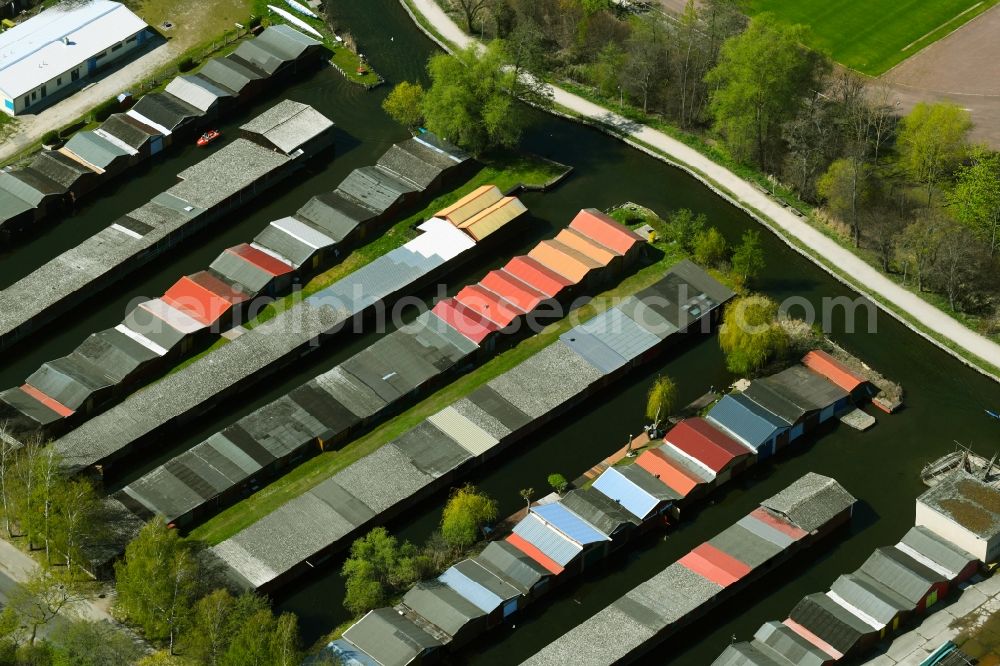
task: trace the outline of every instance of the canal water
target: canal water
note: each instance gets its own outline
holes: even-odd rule
[[[861,501],[849,534],[767,577],[656,651],[656,662],[706,665],[733,639],[746,640],[763,621],[783,618],[800,596],[825,589],[839,574],[855,569],[875,547],[895,542],[912,523],[914,498],[921,490],[918,474],[924,463],[950,450],[955,439],[989,453],[1000,446],[1000,423],[985,416],[984,409],[1000,407],[1000,386],[970,370],[885,315],[876,316],[873,334],[862,311],[849,332],[841,309],[830,320],[833,339],[906,388],[906,409],[891,417],[876,413],[878,425],[866,434],[839,427],[755,470],[719,493],[668,535],[654,534],[592,572],[554,592],[518,618],[515,625],[500,628],[456,657],[456,663],[509,664],[523,659],[718,532],[809,470],[833,476]],[[334,2],[335,18],[354,34],[363,52],[390,84],[369,93],[348,83],[331,68],[297,80],[222,126],[224,136],[283,96],[312,105],[338,123],[336,157],[277,187],[242,211],[219,222],[188,245],[147,266],[122,285],[94,299],[0,359],[0,386],[19,384],[44,361],[70,352],[91,332],[119,323],[131,298],[160,295],[178,276],[203,268],[225,247],[251,238],[272,219],[292,213],[313,194],[332,189],[352,168],[368,164],[407,133],[383,114],[379,105],[393,83],[424,78],[424,62],[435,51],[395,0],[356,0]],[[522,196],[533,215],[528,232],[493,256],[453,274],[450,289],[455,290],[566,224],[580,207],[606,208],[630,199],[663,213],[684,207],[706,214],[731,242],[757,223],[690,177],[595,130],[533,111],[534,124],[523,139],[523,149],[576,167],[572,177],[552,192]],[[471,479],[498,500],[503,516],[521,506],[519,490],[530,486],[543,495],[549,472],[573,478],[625,443],[628,434],[640,431],[645,391],[656,374],[667,373],[677,381],[683,402],[731,382],[714,337],[698,340],[629,377],[511,449]],[[203,156],[193,146],[171,154],[90,200],[77,214],[51,227],[44,235],[0,255],[0,287],[6,286],[171,185],[175,174]],[[110,485],[117,487],[370,344],[377,336],[365,334],[331,343],[329,349],[302,359],[254,391],[223,404],[197,423],[172,434]],[[777,299],[799,297],[821,310],[822,298],[858,296],[764,231],[768,267],[756,286]],[[349,617],[342,607],[343,589],[336,557],[275,599],[279,608],[296,612],[310,642]],[[424,502],[389,526],[402,537],[421,543],[435,527],[446,492]]]

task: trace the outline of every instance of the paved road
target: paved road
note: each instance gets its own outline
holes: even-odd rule
[[[0,161],[7,160],[28,148],[48,131],[61,129],[82,116],[101,103],[141,82],[158,69],[177,57],[180,45],[172,41],[162,43],[121,67],[108,73],[97,81],[38,113],[19,116],[17,128],[0,143]]]
[[[860,290],[885,309],[886,302],[906,312],[924,327],[949,339],[968,352],[994,365],[1000,365],[1000,345],[973,331],[918,296],[898,285],[861,259],[789,211],[745,180],[695,150],[659,131],[623,117],[553,85],[552,92],[556,103],[590,120],[614,127],[626,134],[628,139],[650,146],[681,166],[692,170],[728,191],[729,198],[739,205],[759,211],[763,217],[763,222],[779,231],[780,235],[793,239],[852,279]],[[411,0],[423,17],[447,40],[463,48],[473,42],[433,0]]]

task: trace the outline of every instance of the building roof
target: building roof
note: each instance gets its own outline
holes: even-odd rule
[[[727,553],[710,543],[706,542],[701,544],[679,559],[678,563],[718,585],[722,587],[727,587],[737,582],[751,572],[752,568],[740,560]]]
[[[420,581],[403,596],[402,603],[453,638],[470,622],[486,615],[484,611],[448,585],[438,580]]]
[[[576,250],[605,266],[609,265],[622,255],[592,239],[583,233],[571,228],[566,228],[559,231],[555,239],[563,244]]]
[[[787,427],[785,423],[743,395],[738,393],[723,396],[707,413],[707,419],[727,432],[756,452],[761,446]]]
[[[472,559],[465,559],[450,567],[437,579],[446,584],[483,611],[489,613],[499,608],[506,602],[519,596],[521,591]]]
[[[239,95],[252,82],[263,78],[260,73],[240,63],[226,57],[218,57],[208,60],[199,71],[199,75],[220,87]]]
[[[253,246],[263,247],[297,267],[304,266],[317,251],[336,245],[336,240],[327,236],[325,232],[315,228],[310,224],[293,217],[286,217],[272,222],[254,237]]]
[[[858,571],[866,574],[895,592],[908,601],[912,610],[931,590],[935,584],[947,580],[943,576],[894,547],[880,547],[865,561]]]
[[[474,239],[480,241],[503,227],[510,222],[527,213],[527,207],[516,197],[505,197],[500,201],[478,213],[458,226]]]
[[[446,170],[456,166],[457,162],[449,155],[415,139],[410,139],[405,141],[395,144],[380,157],[377,163],[381,167],[390,171],[412,184],[418,189],[423,190],[428,187]]]
[[[873,633],[877,630],[866,623],[823,593],[815,593],[806,596],[790,611],[789,618],[819,638],[842,654],[846,654],[856,647],[859,641],[866,635]]]
[[[192,75],[180,75],[176,77],[166,86],[165,91],[205,113],[215,106],[220,99],[234,96],[232,92],[219,86],[198,74]]]
[[[401,180],[391,173],[372,166],[366,166],[354,170],[338,185],[336,192],[354,201],[358,204],[380,213],[387,211],[406,195],[416,191],[413,186]]]
[[[799,666],[823,666],[831,661],[833,656],[828,654],[788,626],[780,622],[774,621],[768,621],[761,626],[754,635],[754,643],[758,644],[763,649],[770,649],[792,664]]]
[[[204,115],[201,110],[185,101],[165,91],[146,94],[140,98],[126,114],[154,129],[165,129],[168,133],[173,131],[189,120]]]
[[[601,342],[627,361],[631,361],[639,357],[660,342],[661,338],[639,325],[621,309],[617,307],[611,307],[570,331],[571,334],[581,331],[589,334]]]
[[[559,501],[546,504],[531,507],[530,511],[574,541],[582,545],[611,540],[608,536],[603,532],[563,504]]]
[[[441,643],[426,632],[409,619],[390,608],[379,608],[368,613],[344,632],[342,637],[376,660],[383,666],[405,666],[432,649],[440,647]]]
[[[26,383],[70,409],[77,410],[97,391],[111,385],[111,380],[101,369],[82,356],[74,353],[45,363],[27,378]]]
[[[479,284],[463,287],[454,298],[463,305],[479,313],[502,328],[507,326],[525,312],[495,293]]]
[[[333,122],[310,106],[305,104],[285,99],[241,127],[242,131],[260,136],[264,140],[286,154],[291,154],[304,145],[333,126]]]
[[[556,240],[544,240],[529,252],[528,256],[538,261],[550,269],[569,279],[574,284],[583,281],[592,270],[602,266],[599,262]]]
[[[921,526],[915,526],[906,533],[896,547],[927,566],[950,579],[956,578],[969,564],[978,561],[977,557],[967,552],[925,527]]]
[[[462,335],[478,345],[491,333],[499,330],[499,326],[478,312],[467,307],[453,298],[446,298],[433,305],[432,312]]]
[[[334,655],[334,663],[343,666],[381,666],[375,659],[365,653],[345,639],[339,638],[327,644],[322,652]],[[308,660],[304,663],[313,663]]]
[[[807,353],[801,361],[804,366],[822,375],[845,391],[852,392],[868,380],[856,373],[826,352],[821,350],[814,350]]]
[[[434,216],[447,220],[456,226],[466,221],[481,211],[500,201],[504,197],[496,185],[483,185],[462,197],[452,204],[437,212]]]
[[[100,125],[96,132],[109,135],[137,150],[147,143],[152,136],[159,136],[158,132],[141,124],[131,117],[123,113],[117,113],[112,115]]]
[[[372,209],[362,205],[355,200],[335,192],[324,193],[313,197],[296,212],[295,217],[301,220],[309,222],[339,243],[342,242],[356,232],[360,226],[378,217],[379,213]]]
[[[513,527],[513,533],[537,548],[545,555],[563,568],[582,552],[583,546],[573,541],[551,526],[534,514],[529,514]]]
[[[801,365],[794,365],[776,374],[752,381],[746,395],[756,400],[753,389],[765,386],[776,395],[793,404],[803,413],[815,410],[821,410],[847,397],[847,392],[823,376]]]
[[[654,494],[631,479],[623,473],[626,468],[611,467],[604,471],[594,482],[591,487],[599,491],[610,499],[618,503],[631,513],[640,519],[644,519],[658,506],[667,499],[661,494]],[[666,491],[667,487],[651,475],[646,473],[653,482],[661,486]]]
[[[523,312],[530,312],[540,305],[547,298],[545,294],[502,269],[489,272],[480,282],[483,287],[498,295]]]
[[[0,392],[0,400],[3,404],[0,409],[4,417],[9,416],[11,410],[22,417],[29,419],[33,423],[40,427],[56,422],[67,416],[71,415],[73,411],[49,399],[35,389],[25,385],[20,387],[16,387]]]
[[[768,647],[755,641],[744,641],[728,645],[723,653],[712,662],[711,666],[788,666],[788,662],[783,659]]]
[[[115,328],[110,328],[91,335],[73,352],[93,364],[115,383],[119,383],[142,366],[160,357],[158,351]]]
[[[473,560],[518,589],[522,594],[526,594],[551,573],[530,557],[506,541],[493,541],[478,555]]]
[[[39,151],[35,156],[30,164],[29,168],[61,186],[63,192],[72,187],[83,175],[94,174],[93,170],[82,164],[57,151]]]
[[[636,459],[635,464],[641,467],[672,489],[681,497],[685,497],[699,485],[707,482],[712,479],[706,470],[700,470],[701,476],[697,476],[686,467],[677,464],[666,455],[666,450],[671,450],[667,444],[653,449],[649,449],[640,454]]]
[[[34,89],[147,27],[145,22],[120,3],[103,0],[93,0],[83,3],[64,3],[54,6],[0,34],[0,89],[10,97],[17,97]]]
[[[70,157],[75,156],[86,163],[100,169],[106,169],[119,159],[128,157],[136,152],[134,149],[123,147],[93,131],[82,131],[75,134],[60,151],[70,153]]]
[[[573,285],[573,281],[550,269],[539,261],[527,256],[517,256],[512,259],[504,266],[503,271],[526,283],[539,292],[549,297],[556,297],[566,288]]]
[[[187,276],[181,278],[164,293],[163,300],[170,305],[206,325],[212,324],[225,314],[236,303],[247,300],[247,296],[233,291],[223,282],[216,277],[212,282],[204,274],[197,279]]]
[[[625,255],[637,246],[645,242],[642,237],[602,212],[593,208],[588,208],[580,211],[569,224],[569,228],[577,231],[621,255]]]
[[[607,536],[611,536],[619,531],[623,526],[640,524],[640,520],[620,505],[593,487],[570,490],[561,499],[562,504]]]
[[[976,536],[985,539],[991,539],[1000,533],[1000,490],[961,470],[956,470],[921,495],[917,501],[942,515]]]
[[[862,571],[842,575],[832,584],[828,595],[836,601],[847,606],[861,618],[874,620],[878,628],[888,626],[898,614],[912,608],[912,604],[898,593]]]
[[[284,24],[270,26],[253,40],[241,42],[234,53],[230,54],[229,59],[244,63],[260,71],[267,76],[271,76],[288,63],[295,61],[299,58],[311,47],[318,47],[320,43]]]
[[[716,474],[724,470],[736,460],[749,454],[746,448],[735,441],[700,417],[694,417],[683,420],[666,433],[664,440],[697,461]]]
[[[736,524],[729,527],[711,539],[708,543],[714,547],[752,568],[756,568],[765,564],[785,549],[793,540],[788,539],[780,543],[768,539],[760,534],[758,530],[751,529],[751,523],[760,523],[747,516]]]
[[[834,479],[810,472],[803,476],[790,486],[762,503],[761,506],[786,517],[794,524],[807,532],[811,532],[827,523],[835,516],[853,506],[857,500]]]

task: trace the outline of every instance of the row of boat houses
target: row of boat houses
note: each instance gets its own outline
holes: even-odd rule
[[[548,255],[536,260],[537,249],[553,245],[547,240],[526,255],[516,258],[418,316],[414,322],[393,332],[337,366],[244,417],[123,488],[113,496],[141,518],[160,515],[181,528],[232,500],[257,488],[270,476],[281,471],[312,451],[336,447],[409,404],[457,370],[487,357],[501,337],[507,340],[530,329],[517,325],[545,306],[545,311],[564,310],[584,286],[617,280],[616,267],[634,265],[645,246],[642,238],[602,213],[592,209],[581,211],[557,237],[580,246],[579,252],[560,242],[565,255],[558,261]],[[495,187],[484,185],[436,215],[473,231],[502,221],[521,209],[515,199],[503,197]]]
[[[35,321],[27,318],[32,311],[45,319],[74,306],[80,299],[121,278],[125,273],[255,196],[331,145],[334,123],[307,105],[285,100],[241,127],[242,135],[201,162],[181,172],[177,184],[0,294],[0,302],[12,304],[3,317],[13,319],[22,314],[21,327],[10,332],[11,337],[23,336]],[[15,433],[42,431],[49,435],[82,418],[191,346],[194,337],[209,325],[207,312],[193,312],[185,306],[184,291],[213,295],[212,310],[221,313],[224,305],[243,299],[243,287],[218,274],[204,274],[176,284],[164,297],[139,304],[118,326],[94,334],[69,355],[44,364],[21,385],[0,393],[0,410],[11,419]]]
[[[66,252],[62,253],[17,282],[0,292],[0,349],[8,347],[131,273],[232,211],[244,205],[304,166],[310,158],[325,151],[334,141],[333,122],[306,105],[286,100],[241,127],[239,136],[206,158],[179,173],[177,183]],[[269,126],[260,125],[262,119],[268,119]]]
[[[163,91],[146,94],[126,112],[113,114],[94,130],[79,131],[60,149],[39,151],[26,166],[0,171],[0,238],[7,238],[33,228],[43,219],[68,209],[92,191],[162,151],[175,140],[187,140],[208,123],[230,112],[292,74],[316,66],[324,50],[321,43],[286,25],[274,25],[253,39],[244,41],[230,54],[209,60],[196,74],[176,76]]]
[[[962,547],[971,538],[1000,540],[1000,494],[995,487],[960,469],[918,498],[916,524],[895,545],[878,548],[855,572],[839,576],[827,592],[807,595],[794,606],[785,620],[764,622],[751,640],[732,644],[713,662],[713,666],[784,666],[789,663],[818,666],[857,660],[880,640],[891,637],[915,619],[930,611],[978,571],[988,559],[986,552],[972,553]],[[928,508],[935,516],[926,520]]]
[[[296,359],[315,350],[349,326],[353,319],[378,309],[436,279],[484,249],[484,244],[510,229],[527,211],[517,198],[501,196],[491,211],[483,208],[473,231],[441,218],[434,217],[419,224],[415,238],[237,336],[231,342],[130,396],[114,407],[82,424],[54,442],[57,450],[71,470],[97,466],[105,470],[167,430],[211,409],[217,402],[240,391]]]
[[[406,593],[398,605],[369,612],[326,647],[344,663],[360,666],[399,666],[436,661],[445,649],[457,647],[506,619],[569,575],[569,563],[593,558],[600,550],[583,545],[608,543],[619,528],[659,521],[649,515],[643,517],[596,489],[589,489],[590,497],[583,491],[572,491],[559,500],[535,505],[506,540],[492,542],[481,554],[454,565],[433,581],[419,583]],[[834,480],[810,472],[729,528],[695,549],[582,624],[557,639],[525,663],[534,664],[611,664],[634,657],[815,541],[821,539],[850,518],[855,499]]]
[[[501,585],[471,565],[475,558],[461,562],[434,581],[418,584],[396,609],[404,618],[399,623],[415,625],[438,642],[426,650],[444,645],[459,646],[533,600],[544,590],[581,572],[623,546],[637,534],[675,519],[685,504],[712,491],[749,467],[809,433],[849,405],[856,396],[864,395],[862,380],[824,352],[814,351],[805,356],[803,364],[753,381],[742,391],[726,395],[703,416],[684,419],[666,433],[662,444],[645,450],[629,464],[608,467],[589,485],[549,499],[532,508],[503,541],[491,543],[486,550],[504,550],[538,575],[530,588],[515,593],[508,580]],[[715,584],[726,588],[779,552],[758,542],[770,532],[753,522],[754,518],[766,521],[764,513],[749,516],[741,531],[735,527],[681,562]],[[484,614],[468,615],[468,602],[458,599],[463,588],[452,584],[462,567],[480,573],[478,584],[492,590],[494,605]],[[364,630],[355,633],[369,636],[371,641],[353,643],[363,652],[390,641]],[[384,609],[361,620],[381,626],[394,610]],[[807,511],[799,509],[798,521],[808,526]],[[558,664],[569,652],[547,660]],[[425,653],[419,650],[408,653],[411,659]],[[748,562],[747,557],[761,557],[761,561]],[[351,652],[348,646],[340,645],[340,652]],[[508,598],[498,593],[499,588],[511,594]],[[433,590],[434,602],[426,601]]]
[[[332,192],[313,197],[294,215],[273,221],[251,241],[225,249],[206,269],[183,277],[157,298],[138,304],[118,326],[93,334],[70,355],[43,364],[23,385],[0,394],[0,410],[6,409],[16,431],[55,434],[83,421],[96,410],[125,395],[139,383],[155,377],[235,323],[246,320],[263,301],[258,296],[278,296],[336,262],[347,250],[389,219],[409,197],[436,187],[472,162],[467,154],[429,134],[393,145],[374,168],[385,181],[406,185],[407,192],[389,200],[372,196],[373,188],[359,185],[355,170]],[[310,107],[286,100],[244,126],[244,131],[262,135],[283,152],[292,153],[302,149],[301,137],[322,128],[328,133],[333,125]]]
[[[688,332],[706,331],[734,293],[687,260],[672,267],[658,282],[561,335],[555,342],[432,415],[413,428],[210,549],[234,583],[243,588],[270,591],[310,571],[335,552],[348,546],[352,539],[412,506],[415,502],[453,483],[461,474],[504,450],[671,346],[680,343]]]

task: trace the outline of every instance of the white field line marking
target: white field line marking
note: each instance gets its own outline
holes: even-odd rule
[[[959,14],[953,17],[901,49],[901,51],[906,51],[913,46],[926,38],[935,32],[948,25],[983,4],[983,2],[981,1],[965,10]]]

